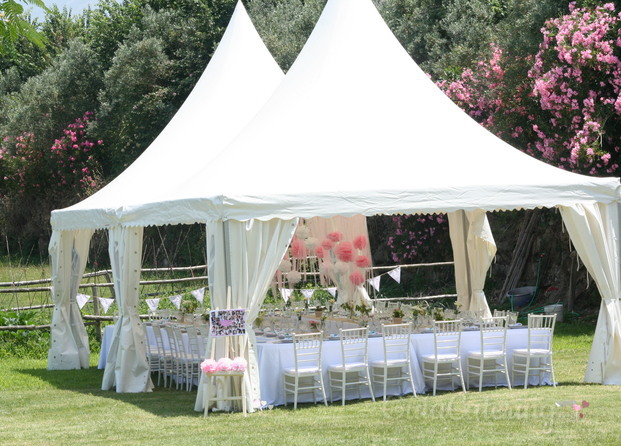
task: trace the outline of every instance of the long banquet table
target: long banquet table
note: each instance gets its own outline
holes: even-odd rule
[[[294,367],[293,345],[276,339],[257,336],[257,350],[262,400],[269,405],[284,405],[283,372],[286,368]],[[414,385],[417,393],[425,393],[429,388],[429,383],[425,384],[422,373],[422,355],[433,354],[434,344],[432,333],[418,333],[411,336],[411,360]],[[327,370],[327,366],[340,362],[340,341],[330,339],[323,342],[322,358],[327,397],[330,398]],[[519,329],[509,329],[507,336],[507,353],[510,371],[512,353],[514,349],[527,347],[527,331],[526,327]],[[465,356],[468,351],[480,349],[480,331],[463,331],[462,336],[462,365],[466,379]],[[104,333],[99,362],[99,368],[104,368],[113,333],[113,326],[106,326]],[[382,336],[369,338],[369,362],[383,358]],[[155,343],[151,326],[146,326],[147,337],[151,345]],[[495,384],[493,377],[489,377],[484,380],[484,385],[490,386]],[[523,376],[518,376],[515,382],[511,383],[515,386],[523,385]],[[301,395],[299,402],[312,401],[312,397],[308,395]],[[390,396],[399,394],[397,387],[393,386],[389,390]],[[437,388],[445,390],[450,390],[450,383],[447,382]],[[369,390],[362,389],[362,398],[370,398]],[[528,382],[533,385],[538,384],[538,377],[531,377]],[[412,393],[409,384],[404,387],[405,394]],[[500,376],[498,384],[505,387],[506,381]],[[544,375],[544,384],[551,384],[549,376]],[[340,392],[336,393],[333,400],[340,400]],[[351,397],[357,397],[357,392],[351,392]],[[376,397],[380,396],[380,392],[375,391]]]
[[[283,370],[294,366],[293,347],[290,343],[271,342],[267,339],[258,337],[257,347],[260,375],[261,397],[267,404],[276,405],[284,405]],[[424,393],[429,389],[430,382],[426,387],[422,372],[422,355],[433,354],[434,348],[433,333],[418,333],[411,336],[411,360],[414,385],[417,393]],[[336,340],[325,340],[322,351],[322,360],[324,371],[324,381],[329,399],[327,365],[340,363],[340,342]],[[527,347],[527,328],[510,329],[507,334],[507,346],[508,366],[511,371],[511,356],[514,349]],[[466,365],[465,356],[468,351],[478,350],[480,346],[480,331],[463,331],[461,347],[464,380],[466,380]],[[376,360],[383,359],[382,337],[370,337],[368,346],[369,350],[369,362]],[[484,386],[494,386],[494,378],[490,376],[484,379]],[[444,390],[448,390],[452,388],[449,382],[439,383],[438,388]],[[312,401],[312,395],[301,395],[300,402],[307,402]],[[523,376],[518,376],[512,385],[524,385]],[[389,389],[389,395],[398,395],[398,390],[396,385]],[[498,380],[498,385],[506,387],[506,380],[501,376]],[[533,385],[538,384],[538,378],[532,377],[528,382]],[[370,398],[369,392],[364,388],[362,394],[363,398]],[[544,384],[551,384],[549,377],[544,375]],[[404,389],[406,394],[411,392],[411,388],[408,384]],[[333,400],[340,400],[340,392],[336,393]],[[357,392],[351,392],[351,398],[357,398]],[[374,395],[379,397],[381,392],[376,390]]]

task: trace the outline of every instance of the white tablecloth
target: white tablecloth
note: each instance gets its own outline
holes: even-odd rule
[[[293,344],[274,343],[268,342],[258,342],[257,347],[261,386],[261,397],[267,404],[276,405],[284,405],[283,373],[285,369],[294,367]],[[433,334],[422,333],[411,335],[411,355],[413,379],[417,393],[424,393],[431,388],[425,385],[422,373],[422,355],[433,354],[434,347]],[[527,329],[509,329],[507,337],[507,353],[510,372],[512,351],[517,348],[525,348],[528,342]],[[480,331],[463,331],[461,345],[464,380],[466,380],[466,362],[465,357],[467,352],[480,349]],[[340,341],[329,340],[324,342],[322,353],[323,367],[326,371],[329,365],[340,363]],[[382,337],[369,338],[369,362],[383,359]],[[330,398],[327,371],[324,372],[324,383],[326,387],[327,398]],[[312,395],[301,395],[300,402],[312,402]],[[490,376],[484,380],[484,385],[494,386],[494,378]],[[451,388],[449,383],[439,384],[438,389],[448,390]],[[515,385],[523,385],[523,376],[517,376]],[[398,393],[396,386],[389,390],[390,396]],[[528,381],[533,385],[538,384],[538,379],[534,377]],[[499,385],[506,385],[504,378],[499,376]],[[363,389],[363,397],[370,398],[369,392]],[[405,394],[411,393],[411,387],[407,385]],[[340,392],[336,393],[334,400],[340,400]],[[351,398],[357,398],[357,392],[352,391]],[[544,376],[544,384],[550,384],[549,379]],[[376,390],[375,395],[380,396]]]
[[[107,325],[104,330],[101,346],[100,356],[98,364],[98,369],[104,369],[105,367],[107,358],[112,341],[114,325]],[[157,346],[152,327],[149,325],[145,325],[148,342],[151,346]],[[169,349],[168,336],[166,331],[162,329],[162,338],[165,349]],[[189,352],[189,345],[187,333],[182,333],[183,341],[187,352]],[[204,347],[202,344],[202,337],[199,336],[199,346],[204,352]]]
[[[260,375],[261,395],[262,400],[271,405],[284,405],[283,372],[286,368],[294,367],[293,347],[292,343],[282,343],[259,337],[257,348]],[[422,355],[433,354],[433,334],[422,333],[411,335],[411,355],[413,378],[417,393],[424,393],[428,389],[425,384],[422,373]],[[507,337],[507,353],[510,371],[512,351],[517,348],[525,348],[527,344],[527,328],[509,330]],[[324,371],[329,365],[340,363],[340,342],[336,340],[329,340],[324,342],[322,356]],[[467,352],[480,349],[480,333],[476,331],[463,331],[462,336],[462,350],[464,377],[466,379],[465,357]],[[113,326],[107,326],[104,332],[98,368],[104,368],[113,333]],[[371,337],[369,341],[369,362],[383,359],[382,337]],[[155,341],[151,327],[147,326],[147,335],[150,343],[154,345]],[[523,385],[523,378],[520,374],[512,385],[516,386]],[[330,397],[327,375],[327,370],[324,374],[327,396]],[[312,401],[311,395],[302,395],[300,402]],[[489,376],[483,385],[493,385],[493,378]],[[538,384],[538,379],[534,377],[528,381],[533,385]],[[397,387],[388,390],[391,395],[397,395]],[[437,388],[446,390],[451,389],[448,383]],[[368,391],[363,388],[363,397],[370,398]],[[551,384],[549,377],[544,376],[544,384]],[[504,377],[499,377],[499,385],[505,385]],[[406,394],[411,392],[410,386],[406,384],[405,389]],[[340,394],[334,396],[335,401],[340,399]],[[357,398],[357,392],[352,392],[352,397]]]

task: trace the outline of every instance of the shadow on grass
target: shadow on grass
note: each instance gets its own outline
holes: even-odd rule
[[[20,368],[15,371],[37,380],[43,381],[60,390],[71,391],[96,398],[108,399],[133,405],[156,416],[165,417],[198,416],[200,413],[193,411],[196,397],[196,389],[190,392],[159,387],[155,387],[153,392],[133,393],[117,393],[113,390],[109,391],[100,390],[104,371],[91,366],[89,369],[73,370],[48,370],[44,368]]]

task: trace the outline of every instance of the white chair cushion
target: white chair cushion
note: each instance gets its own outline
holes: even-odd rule
[[[548,349],[531,349],[530,352],[531,356],[547,356],[552,354],[552,352]],[[529,349],[516,349],[514,350],[513,351],[513,355],[524,356],[528,356]]]
[[[394,367],[402,367],[408,364],[406,359],[393,359],[391,360],[385,361],[383,360],[373,361],[371,365],[375,368],[381,368],[385,367],[385,366],[389,368]]]
[[[458,359],[458,355],[454,354],[441,354],[437,356],[437,360],[435,355],[426,355],[422,356],[423,362],[437,362],[450,362],[454,361]]]
[[[478,351],[471,351],[473,352],[468,352],[467,357],[470,358],[480,359],[482,356],[486,358],[500,358],[504,356],[504,353],[501,351],[485,351],[485,353]]]
[[[302,376],[303,375],[313,375],[319,373],[319,368],[315,367],[309,367],[305,368],[301,368],[296,371],[296,369],[294,368],[285,369],[284,374],[287,375],[293,376],[298,375]]]
[[[347,363],[344,368],[342,364],[334,365],[330,365],[328,368],[329,371],[336,371],[340,372],[344,370],[347,371],[351,371],[366,370],[368,366],[364,363],[361,362],[357,363]]]

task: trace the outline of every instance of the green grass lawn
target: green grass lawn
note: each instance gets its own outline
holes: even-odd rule
[[[555,365],[559,387],[500,389],[488,389],[481,392],[443,392],[434,397],[427,395],[391,399],[387,402],[349,402],[344,408],[339,403],[329,407],[303,405],[296,411],[280,407],[243,417],[239,414],[213,414],[206,419],[193,411],[195,393],[157,389],[153,393],[123,394],[100,390],[103,371],[95,369],[97,354],[91,356],[91,369],[72,371],[47,371],[44,360],[0,359],[0,445],[48,445],[121,444],[126,445],[197,444],[317,445],[362,444],[481,445],[508,444],[514,445],[605,444],[618,445],[621,441],[621,424],[618,420],[621,407],[621,386],[585,385],[582,381],[592,339],[593,327],[575,324],[558,324],[555,339]],[[591,405],[584,410],[585,418],[579,420],[570,407],[557,407],[554,403],[567,400],[588,401]]]

